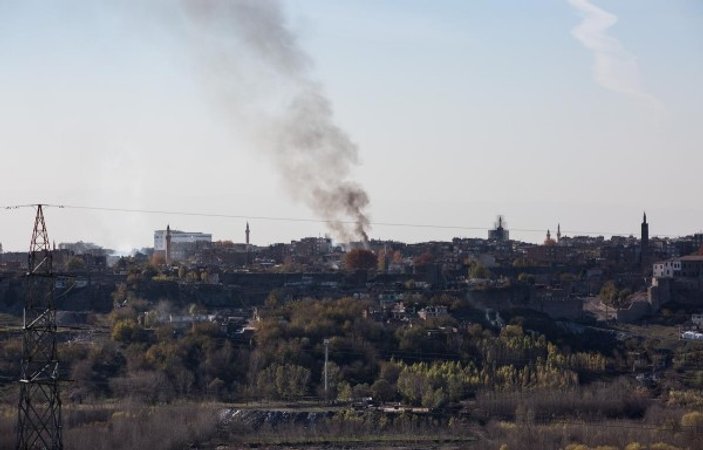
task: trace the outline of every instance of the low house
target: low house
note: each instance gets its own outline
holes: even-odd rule
[[[423,320],[433,319],[445,317],[449,316],[446,306],[440,305],[430,306],[423,308],[418,312],[418,316]]]

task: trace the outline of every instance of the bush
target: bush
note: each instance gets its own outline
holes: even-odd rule
[[[122,398],[131,398],[140,401],[152,404],[169,401],[173,398],[174,392],[170,382],[162,372],[144,371],[139,371],[124,377],[117,377],[110,380],[110,386],[115,396]]]
[[[627,445],[624,450],[645,450],[645,447],[641,444],[636,442],[632,442]]]
[[[677,447],[661,442],[653,444],[650,446],[650,450],[683,450],[679,447]]]
[[[693,411],[695,412],[690,412],[682,416],[681,421],[681,426],[682,426],[684,435],[688,437],[692,441],[696,441],[700,440],[703,434],[703,413],[697,411]]]
[[[697,431],[703,431],[703,413],[696,411],[683,415],[681,419],[681,423],[682,427],[689,428],[693,428]]]
[[[167,449],[200,448],[216,435],[218,418],[215,410],[197,405],[165,406],[154,408],[137,407],[127,404],[117,404],[106,422],[92,422],[69,428],[64,430],[64,448],[78,450]],[[71,410],[66,410],[67,416],[71,416]]]
[[[133,320],[129,319],[117,320],[112,328],[111,336],[114,341],[126,344],[143,339],[142,331],[138,324]]]

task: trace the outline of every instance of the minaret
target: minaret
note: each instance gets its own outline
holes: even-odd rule
[[[551,234],[549,228],[547,231],[546,238],[546,242],[549,242],[551,239]]]
[[[246,259],[246,263],[247,267],[249,265],[251,261],[250,248],[250,227],[248,222],[246,222],[245,235],[245,239]]]
[[[561,237],[560,224],[558,224],[557,231],[557,243],[559,243]]]
[[[645,211],[643,214],[643,220],[641,226],[641,253],[640,258],[641,265],[643,269],[647,267],[649,256],[649,250],[648,246],[649,242],[649,232],[646,213]]]
[[[166,264],[170,264],[171,260],[171,235],[170,224],[167,225],[166,234],[166,241],[165,258],[165,262]]]
[[[383,263],[384,267],[383,268],[385,273],[389,273],[390,258],[388,250],[387,243],[384,243],[383,258]]]

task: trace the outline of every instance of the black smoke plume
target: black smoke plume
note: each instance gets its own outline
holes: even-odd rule
[[[320,85],[310,75],[311,59],[299,45],[295,34],[287,24],[279,0],[184,0],[185,21],[192,41],[207,74],[205,79],[211,94],[237,124],[245,123],[256,132],[257,142],[270,153],[286,189],[297,199],[301,200],[326,222],[336,238],[345,242],[359,239],[367,242],[369,197],[363,188],[350,178],[352,168],[359,164],[358,149],[346,133],[335,124],[332,106]]]

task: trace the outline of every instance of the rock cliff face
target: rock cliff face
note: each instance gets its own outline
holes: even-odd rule
[[[113,307],[112,294],[120,283],[125,282],[125,276],[100,274],[101,275],[84,275],[68,278],[56,278],[56,306],[58,310],[71,311],[85,311],[101,313],[109,313]],[[162,299],[169,299],[177,306],[183,307],[193,303],[201,304],[207,307],[236,307],[242,304],[236,289],[220,285],[192,284],[181,284],[169,281],[143,281],[133,290],[137,296],[151,302],[157,302]],[[21,315],[24,304],[25,292],[25,285],[21,274],[0,275],[0,312]],[[267,292],[261,294],[263,299]]]
[[[111,294],[114,290],[118,280],[113,277],[107,277],[103,276],[95,278],[79,276],[73,278],[57,278],[55,296],[57,310],[78,311],[86,311],[106,313],[112,309],[112,301]],[[25,283],[21,274],[14,274],[10,276],[0,277],[0,312],[21,315],[24,306],[25,296]]]
[[[200,304],[206,307],[237,307],[241,306],[236,290],[227,286],[207,284],[193,284],[181,283],[174,281],[142,281],[134,291],[137,296],[151,302],[157,302],[162,299],[167,299],[173,303],[176,307],[185,307],[192,303]]]
[[[515,308],[526,308],[546,314],[554,319],[575,319],[581,316],[583,311],[583,298],[566,296],[562,293],[549,296],[537,292],[533,287],[517,285],[503,288],[493,288],[467,291],[466,297],[472,305],[480,309],[487,309],[499,311],[509,310]]]

